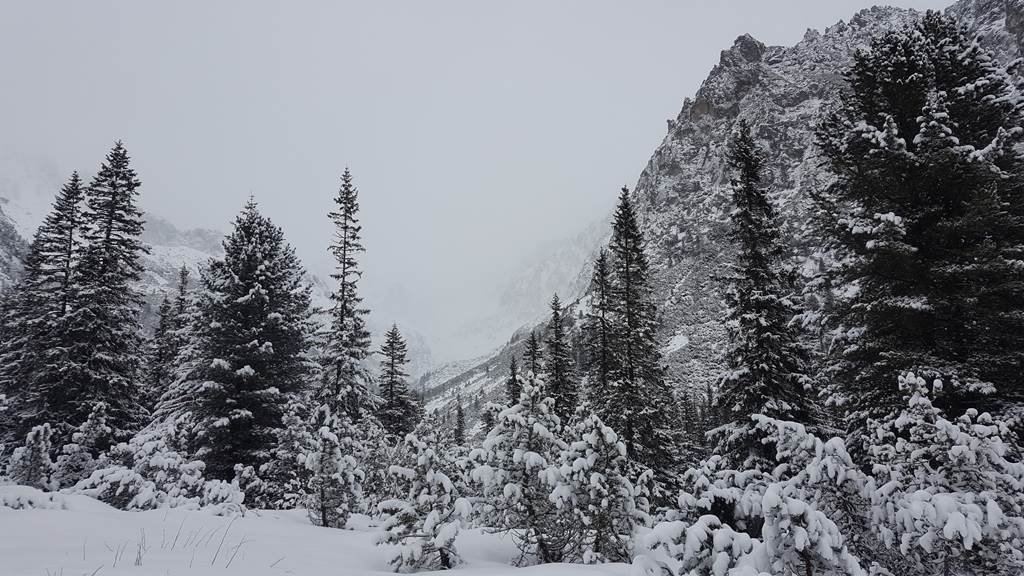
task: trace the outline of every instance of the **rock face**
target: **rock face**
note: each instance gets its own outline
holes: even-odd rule
[[[8,287],[20,271],[20,263],[27,250],[27,244],[18,232],[13,222],[0,207],[0,292]]]
[[[807,223],[810,206],[810,192],[828,183],[814,140],[814,127],[823,109],[836,101],[843,84],[842,72],[851,63],[854,50],[868,45],[872,37],[906,25],[919,15],[910,10],[875,6],[821,31],[808,30],[801,41],[792,47],[766,46],[749,35],[740,36],[729,49],[722,51],[720,60],[692,99],[686,99],[678,116],[668,122],[668,132],[641,174],[633,194],[652,265],[656,294],[662,317],[660,337],[670,374],[677,383],[699,390],[718,379],[726,335],[722,325],[724,289],[716,277],[729,269],[735,251],[728,236],[729,184],[725,168],[725,145],[736,121],[744,118],[753,126],[757,140],[766,152],[765,181],[779,205],[786,233],[796,242],[796,232]],[[1011,61],[1024,52],[1024,0],[962,0],[947,10],[980,35],[982,44],[996,51],[1002,61]],[[423,382],[437,387],[435,406],[440,407],[459,390],[466,397],[497,398],[505,372],[499,368],[521,345],[521,330],[501,352],[480,360],[454,377]],[[586,304],[586,297],[575,305],[577,315]]]

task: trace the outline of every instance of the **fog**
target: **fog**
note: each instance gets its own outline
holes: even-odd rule
[[[823,28],[873,3],[865,1],[597,2],[490,2],[5,2],[0,5],[0,153],[48,161],[63,175],[75,168],[91,175],[115,139],[124,140],[142,180],[142,207],[183,227],[226,228],[250,193],[285,231],[311,271],[326,276],[331,264],[326,249],[332,231],[326,217],[343,168],[350,167],[360,190],[365,240],[363,295],[381,322],[397,321],[435,339],[495,310],[497,289],[542,246],[574,234],[609,213],[619,187],[633,184],[685,97],[692,95],[734,37],[747,32],[767,44],[795,44],[808,27]],[[921,0],[894,4],[923,9],[947,3]]]

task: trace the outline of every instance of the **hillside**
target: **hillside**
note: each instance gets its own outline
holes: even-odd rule
[[[780,208],[786,232],[798,253],[805,253],[799,235],[808,222],[812,191],[827,182],[814,141],[814,126],[822,110],[836,102],[843,83],[842,71],[850,64],[853,52],[882,32],[902,26],[916,13],[892,7],[873,7],[820,31],[808,30],[801,41],[791,47],[767,46],[749,35],[742,35],[725,51],[693,97],[686,98],[678,115],[668,121],[668,132],[644,168],[632,192],[654,274],[654,285],[661,315],[660,337],[670,376],[699,393],[716,381],[726,334],[721,322],[724,290],[716,276],[729,266],[734,254],[728,233],[729,189],[724,160],[725,144],[735,122],[743,118],[753,125],[756,139],[766,152],[766,183]],[[1024,53],[1024,1],[961,0],[947,10],[981,36],[981,41],[1006,62]],[[536,321],[516,330],[505,347],[451,377],[424,380],[421,385],[434,388],[435,407],[444,406],[459,393],[470,401],[470,418],[478,396],[483,401],[497,398],[506,370],[500,370],[512,355],[521,355],[522,335],[543,325]],[[586,305],[585,295],[572,306],[571,315],[579,316]],[[579,274],[590,274],[587,266]]]

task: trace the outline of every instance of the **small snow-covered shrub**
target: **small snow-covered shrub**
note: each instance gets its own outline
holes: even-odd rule
[[[314,441],[308,420],[307,410],[302,402],[293,399],[288,405],[282,419],[282,427],[276,431],[276,442],[271,452],[270,460],[261,465],[256,475],[260,481],[259,485],[253,485],[249,472],[245,472],[240,479],[240,487],[246,494],[246,500],[250,503],[250,507],[276,509],[291,509],[301,506],[304,491],[309,479],[309,471],[305,465],[306,454],[312,451]]]
[[[7,475],[13,483],[45,490],[52,490],[56,488],[52,480],[54,465],[50,458],[52,429],[49,424],[43,424],[33,428],[26,437],[25,445],[14,450],[8,463],[7,470]]]
[[[311,522],[319,526],[344,528],[350,515],[359,503],[364,475],[352,453],[357,432],[344,413],[334,417],[327,406],[321,406],[314,416],[316,431],[314,448],[303,458],[310,475],[305,492],[307,508]]]
[[[113,431],[107,424],[107,403],[97,402],[87,419],[72,436],[72,442],[63,446],[56,462],[56,470],[54,474],[54,481],[59,488],[67,488],[90,476],[93,472],[107,463],[101,452],[109,443]]]
[[[481,447],[471,452],[471,458],[479,463],[471,472],[472,480],[482,487],[481,514],[485,525],[510,534],[522,552],[520,562],[532,560],[542,563],[561,562],[568,547],[575,537],[574,521],[570,512],[556,505],[550,496],[560,477],[559,456],[566,446],[560,436],[561,424],[554,412],[554,401],[545,395],[543,382],[531,374],[528,380],[517,375],[521,388],[519,401],[501,412]]]
[[[378,539],[378,544],[398,544],[398,552],[390,561],[396,570],[429,568],[434,569],[450,569],[460,561],[454,543],[463,521],[469,518],[471,511],[470,503],[458,493],[457,487],[450,477],[456,468],[455,464],[443,450],[444,446],[438,439],[435,423],[427,421],[406,437],[405,444],[411,454],[409,466],[392,465],[390,470],[392,481],[405,493],[402,497],[380,503],[380,510],[386,515]]]
[[[597,415],[589,412],[589,406],[585,404],[577,412],[576,422],[564,433],[569,443],[561,453],[559,460],[560,471],[551,498],[559,508],[571,514],[577,524],[577,535],[566,551],[567,559],[584,563],[625,562],[632,558],[632,537],[636,526],[646,521],[648,506],[643,493],[630,478],[631,466],[627,458],[626,447],[615,431],[605,425]]]
[[[161,428],[144,430],[128,442],[113,446],[107,454],[108,464],[74,486],[68,491],[91,496],[123,510],[139,510],[169,507],[199,508],[212,506],[227,513],[241,510],[241,503],[244,496],[235,484],[203,480],[203,462],[189,460],[170,446]]]
[[[36,509],[57,510],[69,509],[67,503],[59,493],[43,492],[35,488],[24,486],[7,485],[0,487],[0,508],[6,508],[16,510]]]
[[[873,516],[883,541],[909,559],[924,573],[1008,574],[1024,572],[1024,465],[1008,440],[1014,437],[1008,425],[988,414],[970,408],[960,418],[950,419],[931,403],[931,397],[943,384],[937,380],[931,386],[921,377],[909,372],[898,381],[908,404],[898,416],[887,422],[876,423],[872,449],[876,462],[874,473],[880,485],[873,495]]]
[[[155,484],[132,469],[117,465],[113,465],[96,470],[87,478],[74,486],[69,492],[89,496],[119,509],[126,510],[142,510],[156,508],[161,504]]]
[[[769,449],[774,448],[778,465],[770,470],[732,470],[719,455],[713,455],[683,475],[684,488],[679,497],[679,508],[672,521],[659,523],[645,539],[644,546],[649,551],[634,560],[635,574],[709,575],[806,574],[833,576],[860,576],[866,573],[856,555],[849,550],[843,528],[866,531],[864,518],[869,514],[868,495],[874,483],[852,465],[842,441],[836,438],[823,442],[796,423],[755,415],[753,428]],[[833,517],[844,520],[841,528]]]

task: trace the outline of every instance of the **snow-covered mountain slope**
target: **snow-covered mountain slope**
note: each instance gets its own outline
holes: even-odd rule
[[[14,223],[6,214],[0,205],[0,291],[9,286],[20,270],[20,263],[27,249],[26,242],[19,233]]]
[[[669,120],[667,134],[650,159],[632,192],[647,245],[661,317],[660,338],[671,378],[700,391],[719,377],[721,355],[726,336],[721,320],[724,307],[723,287],[715,277],[730,265],[734,250],[728,237],[729,190],[725,164],[726,142],[736,120],[746,119],[754,126],[755,136],[766,152],[766,181],[779,205],[790,238],[808,222],[811,192],[827,182],[814,141],[814,126],[823,108],[835,102],[843,82],[841,72],[851,63],[853,52],[884,31],[903,26],[915,16],[914,11],[875,6],[821,31],[808,30],[801,41],[792,47],[766,46],[749,35],[740,36],[731,47],[721,52],[720,60],[694,96],[685,100],[677,117]],[[982,41],[1007,62],[1024,53],[1024,0],[961,0],[948,10],[982,36]],[[446,380],[423,382],[434,385],[435,405],[449,411],[452,405],[443,403],[461,393],[463,404],[479,395],[492,396],[506,371],[493,372],[496,366],[505,366],[511,354],[521,354],[522,338],[515,335],[506,346]],[[584,297],[571,314],[579,315],[586,303]],[[589,274],[589,263],[580,275]]]

